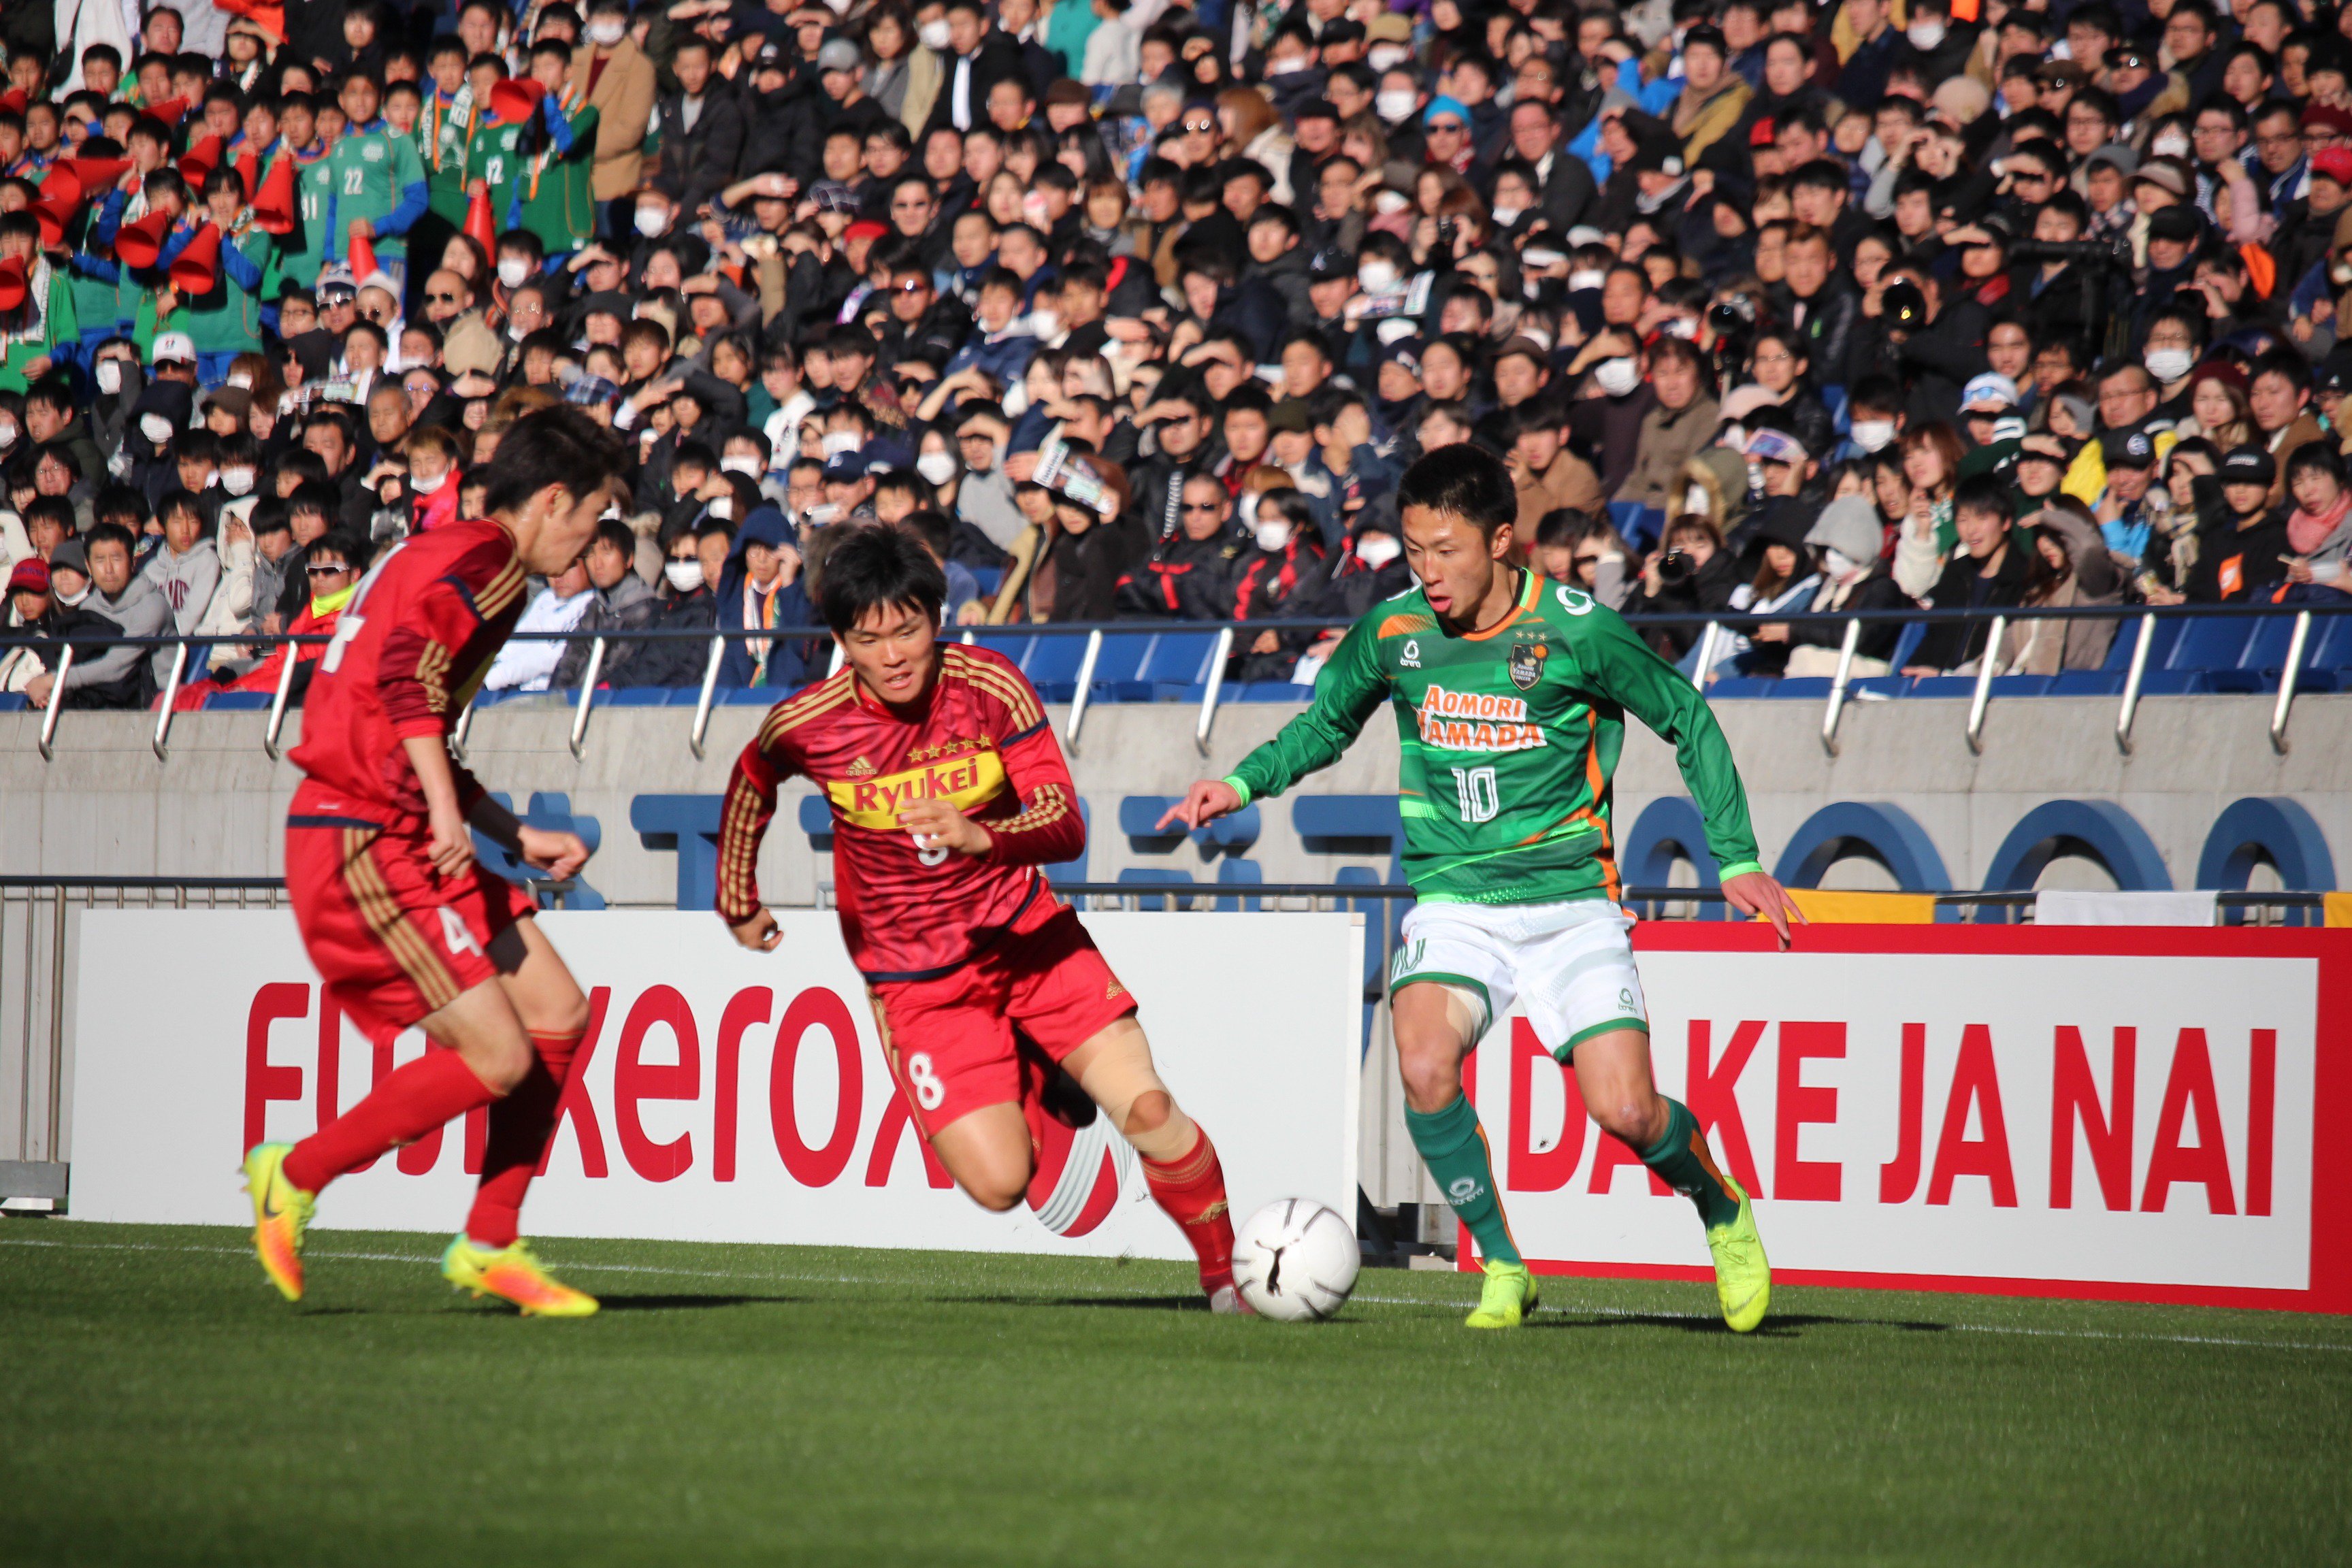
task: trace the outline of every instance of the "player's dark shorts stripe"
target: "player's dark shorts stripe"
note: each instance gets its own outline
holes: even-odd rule
[[[408,922],[373,857],[376,837],[347,828],[344,868],[345,880],[363,921],[422,994],[429,1008],[436,1010],[457,999],[462,991],[454,973],[416,929]]]

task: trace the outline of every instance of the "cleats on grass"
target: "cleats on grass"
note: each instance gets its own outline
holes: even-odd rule
[[[1764,1320],[1769,1305],[1770,1270],[1747,1194],[1735,1181],[1726,1178],[1740,1199],[1737,1217],[1729,1223],[1710,1228],[1706,1237],[1715,1265],[1719,1301],[1727,1323],[1735,1332],[1750,1332]]]
[[[300,1252],[314,1206],[314,1195],[294,1187],[282,1174],[282,1163],[293,1146],[282,1143],[259,1143],[248,1152],[242,1167],[252,1201],[256,1224],[253,1239],[264,1271],[287,1301],[299,1301],[304,1293],[304,1279]]]
[[[478,1247],[461,1233],[445,1251],[441,1272],[455,1287],[470,1291],[477,1300],[487,1294],[513,1304],[526,1316],[580,1318],[596,1313],[599,1304],[593,1297],[555,1280],[532,1255],[527,1243],[519,1239],[502,1250]]]
[[[1489,1259],[1485,1264],[1485,1278],[1479,1307],[1465,1318],[1465,1326],[1474,1329],[1512,1329],[1520,1326],[1526,1314],[1538,1306],[1538,1293],[1534,1275],[1522,1264]]]

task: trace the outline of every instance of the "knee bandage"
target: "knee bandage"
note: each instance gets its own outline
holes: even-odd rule
[[[1130,1144],[1147,1159],[1164,1160],[1179,1157],[1190,1148],[1195,1136],[1192,1121],[1177,1105],[1156,1072],[1140,1026],[1106,1042],[1088,1064],[1079,1083]]]

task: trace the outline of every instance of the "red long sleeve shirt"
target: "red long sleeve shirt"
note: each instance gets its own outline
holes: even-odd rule
[[[717,910],[732,924],[751,918],[761,906],[756,879],[758,847],[773,812],[779,783],[796,773],[820,785],[835,817],[835,894],[851,959],[870,982],[929,979],[951,972],[1011,931],[1030,930],[1057,905],[1040,867],[1076,858],[1086,840],[1071,774],[1035,692],[1015,666],[993,651],[950,644],[939,647],[940,669],[924,701],[901,713],[864,692],[847,668],[775,708],[736,763],[727,792],[719,846]],[[904,804],[925,796],[947,799],[988,828],[994,842],[984,857],[919,847],[896,817]]]
[[[311,782],[388,828],[422,823],[425,798],[401,742],[415,735],[445,738],[524,608],[525,572],[511,536],[496,521],[470,519],[408,538],[363,579],[337,622],[335,637],[320,658],[305,702],[301,743],[289,754]],[[462,805],[470,806],[480,788],[453,759]]]

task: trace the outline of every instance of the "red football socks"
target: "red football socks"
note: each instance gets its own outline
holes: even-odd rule
[[[531,1035],[538,1060],[526,1079],[508,1097],[491,1107],[479,1188],[466,1225],[466,1236],[478,1246],[497,1250],[511,1245],[518,1237],[520,1209],[552,1133],[561,1095],[583,1033]]]
[[[1204,1130],[1196,1129],[1196,1141],[1189,1152],[1177,1159],[1162,1163],[1145,1158],[1140,1163],[1149,1189],[1157,1204],[1177,1223],[1196,1252],[1203,1290],[1213,1292],[1232,1283],[1234,1237],[1223,1177],[1214,1147]]]
[[[415,1140],[496,1098],[455,1050],[434,1045],[422,1057],[392,1073],[354,1108],[297,1145],[284,1162],[283,1176],[297,1188],[315,1194],[336,1177]]]

